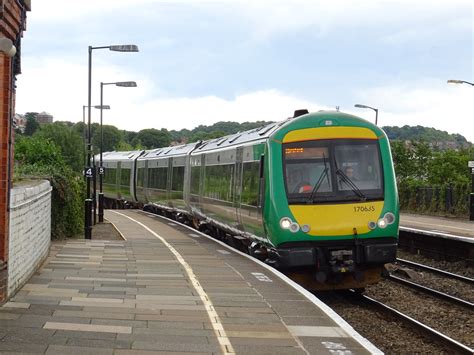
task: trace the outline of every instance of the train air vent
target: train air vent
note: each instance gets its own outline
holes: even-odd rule
[[[232,143],[242,136],[242,134],[238,134],[238,135],[229,140],[229,143]]]
[[[294,111],[294,115],[293,118],[295,118],[309,113],[310,112],[306,109],[299,109]]]
[[[259,130],[259,135],[262,136],[268,132],[276,126],[273,124],[274,125],[266,126],[260,131]]]
[[[222,145],[225,141],[227,141],[228,138],[226,137],[222,139],[215,144],[218,146]]]

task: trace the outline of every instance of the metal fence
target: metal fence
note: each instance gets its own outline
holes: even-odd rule
[[[424,186],[410,186],[399,184],[398,188],[400,201],[400,206],[402,210],[424,213],[430,213],[442,215],[452,215],[461,217],[465,217],[469,215],[469,202],[470,184],[462,184],[454,186],[436,186],[432,187]]]

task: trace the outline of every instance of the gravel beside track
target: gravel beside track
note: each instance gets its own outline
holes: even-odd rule
[[[463,307],[450,303],[386,280],[382,280],[378,284],[367,287],[365,294],[386,304],[412,317],[470,347],[474,347],[474,312]],[[417,334],[411,327],[405,325],[398,320],[382,314],[378,311],[352,303],[334,293],[321,293],[316,295],[322,299],[361,334],[386,353],[393,354],[419,353],[423,354],[442,353],[450,353],[447,349],[421,334]],[[395,274],[406,278],[412,281],[469,301],[473,303],[474,295],[472,286],[460,281],[453,280],[424,271],[420,271],[390,264],[386,268],[392,271],[399,269]],[[419,255],[415,255],[399,250],[398,257],[469,277],[474,277],[473,267],[468,267],[465,262],[450,262],[433,260]]]
[[[381,282],[376,285],[367,287],[365,294],[382,302],[446,335],[470,347],[474,347],[474,339],[472,335],[474,332],[474,312],[463,307],[439,299],[383,279]]]
[[[317,293],[317,297],[321,299],[325,302],[343,318],[358,332],[370,341],[386,354],[437,354],[448,353],[448,350],[441,345],[432,342],[432,340],[421,334],[419,334],[412,328],[399,321],[397,318],[384,314],[377,310],[368,306],[362,306],[354,302],[349,302],[346,298],[334,293],[329,292],[327,293]]]

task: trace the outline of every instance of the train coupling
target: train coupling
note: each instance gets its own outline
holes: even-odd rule
[[[331,272],[335,274],[346,273],[351,273],[355,271],[355,264],[353,256],[353,250],[331,250],[328,261],[330,266]]]

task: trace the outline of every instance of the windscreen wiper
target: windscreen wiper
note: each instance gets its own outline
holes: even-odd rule
[[[308,198],[307,202],[310,203],[313,201],[313,197],[320,187],[321,186],[324,179],[326,176],[328,179],[328,184],[329,186],[329,181],[328,174],[329,168],[328,168],[325,155],[323,153],[323,159],[325,167],[313,189],[311,193]]]
[[[367,200],[367,198],[361,191],[353,181],[340,169],[339,169],[336,164],[336,175],[340,176],[342,181],[346,183],[357,196],[363,201]]]

